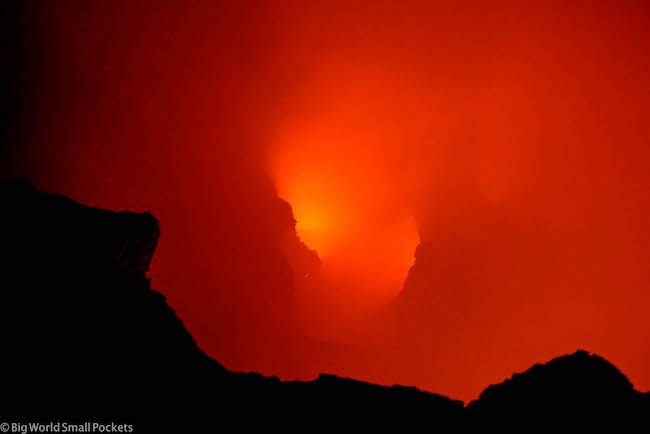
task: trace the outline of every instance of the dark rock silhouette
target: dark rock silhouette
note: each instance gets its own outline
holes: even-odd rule
[[[59,195],[39,192],[26,181],[2,180],[0,185],[3,207],[0,217],[0,235],[5,256],[0,266],[2,281],[2,388],[0,405],[3,421],[97,420],[133,423],[135,432],[194,432],[198,427],[215,429],[234,422],[241,428],[277,427],[311,430],[317,425],[403,428],[455,426],[520,415],[559,415],[582,418],[596,413],[640,417],[650,409],[648,394],[636,392],[626,377],[604,359],[581,351],[533,368],[485,391],[465,409],[463,403],[407,386],[386,387],[324,374],[313,382],[281,381],[277,378],[228,371],[201,350],[160,293],[152,290],[146,274],[160,234],[157,220],[148,213],[113,212],[85,206]]]
[[[579,349],[575,354],[558,357],[545,364],[537,364],[522,373],[517,373],[500,384],[490,386],[483,391],[478,399],[467,406],[468,416],[475,420],[489,421],[504,420],[542,419],[537,424],[549,424],[558,421],[579,421],[583,425],[596,425],[603,422],[620,424],[624,422],[631,424],[639,422],[642,416],[650,411],[647,401],[647,396],[635,390],[627,377],[613,365],[601,357]]]
[[[255,374],[231,373],[203,353],[160,293],[151,289],[146,273],[159,236],[158,222],[151,214],[121,213],[86,207],[60,195],[40,193],[27,182],[3,180],[0,184],[3,206],[0,222],[4,251],[10,253],[1,264],[3,352],[2,413],[17,419],[80,418],[126,419],[135,422],[139,432],[172,424],[207,423],[211,421],[244,418],[248,425],[262,422],[248,416],[265,414],[264,423],[291,425],[290,411],[326,420],[349,413],[363,421],[383,412],[383,419],[422,414],[452,418],[462,410],[462,403],[412,388],[386,387],[324,375],[312,382],[285,382]]]

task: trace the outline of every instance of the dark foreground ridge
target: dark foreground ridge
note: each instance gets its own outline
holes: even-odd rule
[[[638,393],[624,375],[601,357],[580,351],[534,367],[498,385],[489,387],[465,409],[462,402],[407,386],[386,387],[324,374],[311,382],[283,382],[274,377],[230,372],[201,351],[160,292],[151,289],[146,273],[153,256],[159,236],[158,221],[149,213],[114,212],[85,206],[59,195],[38,192],[26,181],[0,180],[3,208],[0,218],[0,237],[6,258],[1,264],[2,339],[1,422],[60,421],[99,421],[132,423],[135,432],[161,431],[192,432],[198,427],[221,430],[235,422],[239,428],[277,427],[310,431],[321,425],[427,427],[431,429],[475,423],[513,421],[516,415],[548,420],[553,414],[584,421],[607,417],[633,420],[649,413],[649,395]]]

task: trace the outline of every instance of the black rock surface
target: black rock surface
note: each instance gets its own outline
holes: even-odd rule
[[[406,386],[386,387],[324,374],[312,382],[282,381],[252,373],[232,373],[203,353],[161,294],[151,288],[146,274],[160,234],[158,222],[150,213],[114,212],[85,206],[59,195],[39,192],[26,181],[0,180],[3,209],[0,215],[0,231],[5,258],[0,262],[2,315],[2,386],[0,414],[4,421],[121,421],[133,424],[135,432],[196,432],[198,428],[224,430],[233,424],[241,429],[269,427],[311,431],[319,427],[435,429],[506,420],[515,414],[532,418],[561,416],[577,419],[622,415],[628,418],[641,418],[650,407],[648,395],[637,392],[623,374],[602,358],[582,351],[539,365],[500,384],[489,387],[465,409],[462,402]]]

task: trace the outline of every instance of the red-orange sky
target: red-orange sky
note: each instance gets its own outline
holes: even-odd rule
[[[151,210],[161,222],[162,235],[151,273],[153,287],[164,293],[202,349],[229,368],[304,380],[326,371],[384,384],[403,383],[464,400],[474,399],[482,389],[536,363],[581,348],[598,353],[619,367],[639,390],[650,390],[650,205],[646,197],[650,187],[650,8],[645,1],[525,2],[337,2],[129,2],[53,1],[15,8],[6,40],[12,60],[4,85],[14,106],[6,114],[2,172],[30,178],[39,189],[59,192],[86,203],[114,209]]]

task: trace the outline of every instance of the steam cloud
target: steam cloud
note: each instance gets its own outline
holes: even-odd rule
[[[486,4],[433,6],[429,2],[305,5],[301,2],[264,5],[158,2],[155,7],[125,2],[98,3],[52,2],[20,13],[24,61],[14,63],[10,83],[20,82],[24,100],[14,106],[16,146],[10,147],[11,175],[29,176],[38,187],[112,209],[151,210],[162,223],[162,236],[151,274],[203,348],[228,367],[302,379],[326,371],[388,384],[405,383],[463,399],[470,399],[483,387],[533,363],[582,348],[597,352],[621,368],[641,391],[650,388],[647,347],[650,331],[645,320],[650,301],[648,286],[648,140],[650,136],[647,6],[550,4],[536,7]]]

